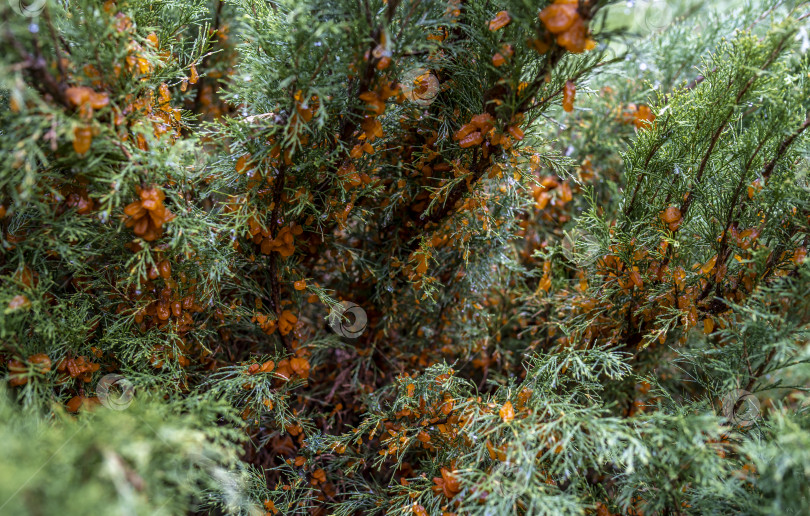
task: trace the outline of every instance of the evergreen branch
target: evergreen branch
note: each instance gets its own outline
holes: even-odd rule
[[[808,116],[798,129],[781,143],[774,156],[764,167],[762,172],[763,178],[767,181],[769,178],[779,160],[782,158],[793,143],[810,125],[810,112],[808,112]]]
[[[286,166],[282,165],[278,170],[274,185],[273,194],[273,207],[270,220],[270,238],[275,239],[277,235],[279,215],[281,211],[282,195],[283,195],[286,172]],[[277,320],[281,321],[282,309],[280,299],[280,289],[278,277],[277,254],[274,250],[270,255],[269,260],[270,287],[273,306]],[[293,351],[288,344],[284,335],[279,330],[279,337],[285,349],[291,352]]]
[[[6,28],[6,37],[24,61],[24,67],[28,71],[32,78],[32,85],[43,94],[48,94],[57,102],[67,109],[72,111],[73,107],[68,100],[65,93],[67,86],[65,83],[57,81],[51,74],[48,69],[48,64],[40,53],[36,38],[34,38],[35,44],[35,55],[31,55],[8,28]]]

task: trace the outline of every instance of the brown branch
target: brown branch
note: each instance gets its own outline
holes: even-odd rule
[[[356,103],[341,120],[338,136],[332,143],[332,152],[338,150],[340,142],[348,142],[357,129],[358,121],[365,110],[365,103]],[[371,34],[368,52],[368,58],[364,71],[357,88],[358,94],[369,90],[375,75],[377,60],[373,55],[373,51],[379,43],[378,41],[382,32],[381,27],[375,27]],[[347,158],[347,150],[343,147],[337,155],[328,170],[325,179],[316,185],[314,193],[324,194],[332,182],[332,177]],[[388,20],[390,21],[399,2],[389,3],[387,11]],[[315,201],[317,210],[322,210],[322,196],[318,196]],[[349,85],[349,94],[351,95],[354,89]],[[367,10],[367,16],[371,16],[370,11]],[[369,19],[369,24],[373,20]]]
[[[637,182],[626,209],[625,210],[625,216],[628,217],[631,212],[633,207],[642,183],[644,179],[644,174],[652,158],[660,149],[664,142],[662,138],[650,151],[645,161],[643,169]]]
[[[747,178],[747,173],[753,161],[763,147],[767,139],[764,139],[758,146],[748,161],[733,195],[727,215],[725,228],[721,240],[714,269],[718,270],[728,259],[730,255],[728,244],[728,234],[734,218],[733,213],[736,207],[739,217],[745,204],[737,206],[737,202],[741,195]],[[810,125],[810,111],[806,118],[799,128],[782,142],[773,158],[764,166],[763,175],[765,179],[769,178],[778,161],[782,158],[793,143]],[[707,297],[715,280],[714,275],[704,288],[699,297],[699,301]],[[769,258],[766,267],[766,271],[772,268],[777,254],[776,249]],[[720,282],[716,283],[716,293],[719,297]]]
[[[51,38],[52,38],[57,60],[57,65],[60,72],[61,81],[64,81],[67,77],[67,73],[64,66],[60,44],[60,40],[57,36],[49,14],[49,10],[47,6],[43,9],[42,13],[48,27]]]
[[[203,87],[207,80],[205,69],[208,64],[210,56],[214,54],[209,51],[202,59],[199,66],[200,70],[203,74],[199,79],[196,85],[197,89],[193,104],[193,111],[199,114],[202,97]],[[214,0],[218,3],[214,14],[213,25],[214,30],[217,35],[217,39],[219,39],[219,27],[222,11],[224,4],[224,0]]]
[[[776,349],[772,348],[762,363],[758,367],[755,372],[751,375],[749,380],[743,390],[747,391],[751,391],[751,390],[758,379],[764,374],[765,368],[769,363],[772,359],[775,353]]]
[[[67,88],[67,84],[56,80],[51,74],[48,69],[47,63],[44,58],[39,52],[37,47],[36,55],[31,55],[19,41],[10,30],[6,29],[6,37],[24,61],[24,67],[32,78],[31,85],[33,87],[41,93],[50,95],[54,100],[66,108],[72,110],[73,106],[67,98],[65,91]]]
[[[734,108],[732,108],[718,127],[713,134],[708,148],[702,159],[696,175],[694,183],[680,207],[681,219],[685,219],[689,209],[694,199],[694,195],[695,189],[701,182],[712,153],[719,139],[734,113]],[[760,72],[766,70],[775,60],[781,51],[788,36],[785,36],[760,68]],[[739,103],[748,90],[752,87],[759,75],[755,74],[747,81],[735,98],[735,106]],[[662,262],[661,267],[665,267],[670,261],[672,254],[670,252]],[[676,228],[673,233],[677,233],[680,228]]]
[[[660,149],[664,142],[663,139],[652,148],[645,161],[644,169],[640,175],[625,211],[625,216],[628,217],[632,211],[642,182],[645,177],[644,173],[652,158]],[[705,80],[704,75],[698,75],[697,77],[688,83],[685,88],[685,91],[689,91],[695,88]],[[664,95],[663,102],[664,105],[668,104],[670,97],[669,95]],[[716,68],[712,70],[716,72]]]
[[[773,159],[766,164],[763,170],[763,177],[766,181],[773,171],[777,163],[784,155],[795,140],[797,138],[810,126],[810,112],[808,112],[806,119],[798,129],[790,136],[782,142]]]
[[[457,204],[465,193],[472,190],[483,175],[491,160],[483,157],[472,165],[472,178],[468,181],[461,181],[453,187],[439,210],[424,218],[420,218],[418,222],[403,240],[407,242],[406,247],[409,251],[413,251],[419,244],[419,240],[415,238],[421,230],[425,229],[430,223],[438,224],[453,213]],[[490,156],[500,147],[495,145],[490,151]]]
[[[286,171],[286,167],[282,166],[279,170],[278,175],[275,181],[273,195],[273,209],[271,213],[270,228],[270,239],[276,238],[277,232],[277,222],[280,210],[281,198],[283,193]],[[280,287],[278,277],[277,258],[275,250],[272,250],[269,257],[269,264],[271,297],[277,320],[281,319]],[[283,345],[288,351],[292,351],[284,336],[281,332],[279,327],[279,337]]]

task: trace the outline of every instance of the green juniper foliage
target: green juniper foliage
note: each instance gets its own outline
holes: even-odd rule
[[[810,3],[798,0],[657,1],[567,0],[162,0],[52,1],[0,4],[0,375],[0,514],[401,514],[547,515],[804,514],[810,504],[809,342],[810,316],[808,137],[810,122]]]

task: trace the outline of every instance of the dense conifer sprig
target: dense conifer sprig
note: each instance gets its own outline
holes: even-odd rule
[[[0,391],[0,513],[245,514],[546,514],[551,515],[802,514],[810,502],[807,342],[810,317],[808,130],[810,123],[809,3],[797,0],[637,2],[602,0],[228,0],[69,0],[0,5],[0,370],[5,384]]]

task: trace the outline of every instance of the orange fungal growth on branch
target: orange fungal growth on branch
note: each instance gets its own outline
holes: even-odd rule
[[[735,401],[712,407],[715,390],[689,378],[712,377],[718,384],[755,389],[762,420],[787,417],[802,405],[801,389],[768,390],[771,379],[805,347],[810,213],[803,155],[810,103],[794,79],[810,75],[796,31],[810,28],[810,22],[782,7],[755,22],[755,36],[741,31],[704,56],[687,52],[691,31],[655,31],[665,53],[648,51],[645,34],[636,39],[646,63],[623,64],[594,49],[592,30],[612,39],[618,33],[610,0],[545,0],[541,2],[297,0],[287,7],[255,9],[223,1],[106,2],[88,10],[82,2],[50,2],[39,18],[13,17],[0,37],[2,66],[12,71],[4,120],[4,181],[0,181],[0,376],[12,392],[0,404],[12,426],[34,408],[48,431],[82,427],[69,458],[57,453],[45,469],[62,483],[70,456],[110,462],[135,491],[133,512],[154,513],[153,501],[173,498],[177,512],[194,512],[194,499],[220,508],[232,494],[269,514],[531,514],[561,503],[572,512],[599,514],[726,509],[729,492],[736,508],[787,501],[767,464],[746,467],[773,438],[735,420]],[[192,440],[232,492],[160,482],[189,461],[153,437],[168,430]],[[119,375],[133,381],[138,401],[129,411],[84,418],[95,404],[110,404],[103,387]],[[109,435],[125,430],[168,461],[136,460]],[[724,492],[692,471],[705,465],[708,445],[711,471],[746,488]],[[690,389],[674,421],[669,400],[686,380]],[[673,441],[671,458],[648,454],[649,444]],[[657,466],[669,459],[683,466],[675,477]],[[643,464],[643,483],[625,471],[630,463]],[[25,512],[29,498],[15,497],[8,510]],[[121,492],[103,481],[102,493],[115,503]],[[62,507],[41,497],[43,515]],[[703,29],[700,44],[723,37]],[[672,422],[689,426],[689,435],[671,431]],[[77,486],[75,500],[94,499]]]
[[[126,227],[131,227],[136,235],[147,241],[154,241],[162,235],[164,224],[174,219],[174,215],[167,209],[163,203],[166,195],[158,188],[153,186],[146,188],[136,188],[141,200],[132,202],[124,208],[125,221]]]
[[[563,99],[562,103],[563,109],[567,112],[572,112],[574,108],[574,104],[576,95],[576,87],[575,83],[569,80],[565,84],[563,88]]]
[[[488,27],[490,31],[496,31],[506,26],[511,22],[511,18],[507,11],[499,11],[492,20],[489,21]]]
[[[593,40],[589,39],[587,21],[582,18],[579,11],[579,0],[556,0],[553,4],[546,7],[540,12],[539,17],[549,32],[556,36],[557,44],[574,53],[580,53],[595,48],[596,44]]]

